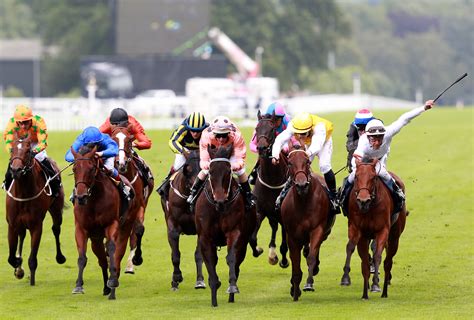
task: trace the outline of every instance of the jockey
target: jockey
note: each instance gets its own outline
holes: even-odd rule
[[[274,113],[276,117],[276,123],[275,136],[277,136],[286,129],[291,119],[289,115],[287,114],[283,105],[277,102],[274,102],[268,106],[265,115],[271,115]],[[249,176],[249,183],[254,185],[256,180],[259,163],[258,159]],[[257,146],[257,139],[255,129],[249,146],[251,151],[254,153],[258,153]]]
[[[246,144],[240,131],[226,116],[219,116],[213,120],[210,127],[203,132],[200,142],[200,164],[201,170],[196,178],[187,201],[193,206],[194,201],[203,186],[209,171],[210,161],[210,156],[208,152],[208,146],[227,146],[233,143],[233,152],[230,160],[233,173],[237,175],[240,186],[245,199],[245,205],[248,210],[255,205],[255,200],[248,182],[248,178],[245,172]]]
[[[121,108],[116,108],[111,111],[110,117],[106,119],[104,123],[99,128],[100,132],[111,135],[112,131],[115,126],[124,127],[129,127],[131,133],[134,137],[134,141],[132,142],[132,146],[140,150],[149,149],[151,148],[152,142],[145,133],[144,129],[140,123],[132,116],[127,114],[125,110]],[[149,168],[143,159],[132,149],[134,156],[133,158],[143,178],[148,182],[154,179],[152,174]]]
[[[169,180],[172,174],[181,168],[185,164],[187,155],[189,155],[190,151],[199,149],[199,144],[203,130],[207,128],[210,125],[205,121],[205,117],[199,112],[194,112],[187,117],[186,117],[176,130],[172,134],[169,140],[169,146],[175,154],[175,158],[174,163],[165,179],[161,185],[156,191],[163,196],[169,185]]]
[[[359,109],[356,114],[353,122],[352,122],[346,135],[347,139],[346,144],[346,149],[348,153],[347,160],[347,168],[350,174],[351,170],[352,172],[352,167],[351,162],[353,154],[356,149],[358,144],[359,138],[364,132],[367,124],[370,120],[374,119],[373,115],[371,111],[367,109]]]
[[[331,204],[331,210],[335,213],[339,213],[337,202],[335,175],[331,167],[332,147],[332,140],[333,124],[329,121],[323,118],[307,113],[300,113],[290,122],[288,128],[279,135],[275,140],[272,150],[272,160],[273,164],[278,164],[280,152],[284,144],[288,142],[293,136],[301,145],[306,147],[306,151],[311,162],[318,155],[320,171],[324,176],[329,192],[329,196]],[[279,208],[284,198],[292,185],[289,179],[276,201],[276,207]]]
[[[376,170],[378,175],[391,191],[394,201],[394,213],[399,212],[403,205],[405,196],[403,192],[386,168],[386,156],[389,151],[393,137],[405,126],[413,119],[425,111],[431,109],[434,104],[434,100],[428,100],[423,107],[418,107],[401,115],[397,120],[388,126],[384,126],[383,122],[378,119],[371,120],[366,126],[366,132],[360,138],[357,148],[354,152],[354,156],[352,160],[352,171],[343,187],[342,194],[341,204],[343,204],[347,198],[354,182],[356,166],[355,157],[366,157],[379,159],[376,165]]]
[[[57,197],[59,194],[61,183],[60,177],[52,165],[46,153],[47,141],[48,134],[46,124],[43,118],[37,115],[33,115],[31,108],[24,105],[18,105],[15,110],[13,117],[9,119],[8,123],[3,135],[4,140],[6,144],[6,149],[8,153],[11,153],[13,139],[16,133],[19,137],[31,136],[33,142],[32,146],[35,159],[40,163],[43,170],[49,178],[51,191],[53,197]],[[5,176],[4,186],[7,191],[13,179],[8,166]]]
[[[104,158],[104,166],[108,171],[108,173],[111,177],[121,192],[125,199],[129,200],[133,197],[131,185],[126,185],[130,183],[119,175],[118,171],[114,166],[114,160],[118,153],[118,144],[108,135],[100,132],[98,128],[91,126],[84,129],[84,130],[75,140],[72,145],[72,149],[76,152],[78,152],[82,146],[97,146],[96,156]],[[74,162],[74,156],[69,148],[65,156],[65,160],[68,162]]]

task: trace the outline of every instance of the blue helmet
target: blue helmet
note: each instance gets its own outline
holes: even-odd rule
[[[274,102],[268,106],[266,111],[265,114],[267,114],[272,115],[274,111],[276,117],[282,117],[286,115],[286,113],[283,105],[277,102]]]
[[[371,111],[367,109],[361,109],[359,110],[358,110],[355,116],[354,122],[352,122],[356,125],[367,125],[367,124],[370,120],[374,119],[373,115]]]
[[[84,143],[86,144],[102,142],[103,138],[102,134],[98,128],[92,126],[85,128],[82,134]]]

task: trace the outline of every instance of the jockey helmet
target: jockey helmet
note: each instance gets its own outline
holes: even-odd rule
[[[382,121],[378,119],[372,119],[367,123],[365,133],[369,136],[380,135],[384,135],[386,130],[384,125]]]
[[[305,113],[299,113],[292,121],[293,131],[296,133],[304,133],[308,132],[312,129],[313,125],[313,120],[312,116],[308,113],[304,112]]]
[[[185,125],[187,129],[191,131],[200,132],[204,130],[207,126],[204,115],[203,115],[199,112],[194,112],[188,116],[185,121]]]
[[[373,115],[371,111],[367,109],[362,109],[358,110],[355,116],[354,122],[354,125],[367,125],[367,124],[370,120],[374,119]]]
[[[120,123],[128,121],[128,114],[124,109],[120,108],[116,108],[112,110],[110,117],[110,123],[114,125],[120,124]]]
[[[15,110],[14,115],[14,120],[20,122],[29,120],[33,118],[32,110],[28,106],[22,105],[18,105]]]
[[[84,129],[82,136],[83,134],[83,141],[85,144],[96,143],[101,142],[103,139],[102,133],[100,132],[98,128],[91,126]]]
[[[281,103],[277,102],[273,102],[273,103],[269,105],[265,113],[271,115],[272,115],[274,111],[276,117],[282,117],[286,115],[286,113],[284,107]]]
[[[214,119],[214,120],[211,127],[212,133],[217,134],[231,133],[233,126],[229,118],[224,116],[219,116]]]

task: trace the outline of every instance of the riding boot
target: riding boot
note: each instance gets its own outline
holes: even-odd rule
[[[59,174],[53,179],[51,179],[51,178],[55,176],[57,172],[53,168],[51,163],[48,158],[44,158],[44,160],[40,162],[40,163],[46,174],[51,180],[49,184],[51,188],[51,192],[53,197],[57,197],[59,194],[61,184],[61,180]]]
[[[258,173],[259,161],[257,161],[249,176],[248,180],[250,185],[255,185]]]
[[[168,174],[165,178],[161,185],[156,189],[156,192],[161,196],[165,196],[170,186],[170,178],[175,171],[173,166],[172,166]]]
[[[248,179],[247,181],[240,183],[241,190],[245,200],[245,206],[246,210],[248,210],[255,206],[256,202],[256,199],[254,195],[252,194],[250,186]]]
[[[5,190],[8,190],[13,180],[13,177],[10,168],[9,164],[5,173],[5,178],[3,182],[2,188]]]
[[[331,212],[334,214],[339,214],[340,210],[338,201],[337,197],[336,184],[335,175],[332,169],[325,173],[324,176],[329,192],[329,197],[331,208]]]
[[[405,199],[405,195],[403,191],[399,186],[394,179],[391,179],[390,185],[389,188],[391,189],[392,195],[394,202],[394,212],[392,213],[396,213],[398,212],[402,209]]]
[[[292,182],[290,177],[286,182],[282,190],[276,200],[275,205],[276,210],[279,211],[281,207],[281,205],[284,199],[288,193],[292,185]]]
[[[348,179],[346,177],[343,182],[342,190],[341,190],[339,198],[339,203],[343,212],[344,216],[348,216],[348,206],[347,208],[348,200],[354,183],[350,183]]]
[[[196,178],[192,187],[191,186],[190,194],[187,200],[187,202],[190,206],[190,211],[194,211],[194,206],[195,200],[200,192],[204,184],[205,180],[202,180],[198,178],[200,177],[196,177]]]

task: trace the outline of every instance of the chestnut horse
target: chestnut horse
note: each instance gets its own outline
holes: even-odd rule
[[[292,273],[290,294],[296,302],[301,294],[300,285],[302,278],[302,272],[300,266],[302,249],[304,248],[307,253],[308,278],[304,287],[303,291],[314,291],[313,284],[313,276],[317,275],[319,271],[319,252],[322,242],[327,239],[335,219],[335,215],[330,215],[329,197],[325,188],[325,182],[322,176],[312,173],[311,168],[311,162],[306,152],[296,146],[288,155],[288,161],[289,171],[293,184],[282,203],[281,210],[282,220],[287,232],[288,243],[292,265]]]
[[[170,179],[170,186],[169,193],[161,198],[161,202],[164,213],[167,226],[168,241],[171,248],[171,258],[174,269],[171,284],[172,290],[178,290],[179,284],[184,280],[180,268],[180,259],[179,240],[181,234],[190,235],[197,235],[194,211],[190,211],[190,207],[187,201],[191,187],[196,177],[200,170],[199,164],[200,160],[199,154],[199,150],[193,150],[186,157],[186,162]],[[202,265],[203,261],[198,241],[195,252],[195,260],[197,275],[195,289],[204,289],[205,285],[202,270]]]
[[[216,267],[218,259],[217,248],[227,245],[227,255],[226,260],[229,267],[229,286],[227,290],[229,294],[229,302],[234,302],[234,294],[239,292],[237,285],[241,264],[245,257],[248,243],[256,224],[256,212],[254,207],[246,211],[243,196],[237,183],[232,175],[230,159],[233,149],[232,144],[227,147],[212,148],[208,147],[209,153],[211,158],[208,177],[205,183],[204,189],[198,197],[195,208],[195,217],[199,243],[204,261],[208,272],[212,306],[217,306],[217,291],[221,284],[216,271]]]
[[[393,214],[394,206],[390,191],[377,175],[376,169],[377,159],[356,159],[356,173],[353,188],[350,193],[348,203],[348,231],[349,241],[346,247],[346,259],[343,276],[341,282],[350,283],[350,260],[356,245],[361,259],[362,274],[364,279],[364,283],[362,299],[368,299],[368,291],[370,271],[368,246],[371,239],[375,239],[376,247],[373,258],[375,268],[371,292],[380,292],[379,281],[379,268],[381,261],[382,252],[386,247],[386,257],[384,261],[385,276],[382,297],[387,298],[387,291],[391,278],[391,270],[393,262],[393,258],[397,252],[400,238],[405,226],[407,213],[405,204],[399,213]],[[400,186],[404,191],[404,184],[397,176],[391,173]]]
[[[276,251],[276,234],[278,230],[278,225],[281,224],[281,242],[280,251],[282,258],[279,264],[281,268],[285,268],[289,266],[287,255],[288,250],[285,227],[282,224],[280,211],[275,209],[275,202],[283,187],[288,178],[288,169],[286,159],[286,155],[280,154],[280,160],[276,166],[272,164],[271,154],[272,148],[276,135],[276,118],[274,114],[261,116],[258,111],[258,123],[255,130],[257,141],[258,158],[259,166],[256,183],[253,192],[257,199],[257,226],[253,236],[256,242],[257,233],[264,218],[267,217],[272,231],[269,246],[268,262],[274,266],[279,260]]]
[[[124,204],[121,200],[120,192],[115,184],[101,166],[102,160],[95,155],[97,147],[90,148],[84,145],[77,153],[71,148],[72,153],[75,159],[73,169],[75,184],[73,193],[74,197],[75,236],[78,253],[78,277],[76,281],[76,286],[73,290],[72,294],[83,293],[83,274],[87,261],[86,253],[88,240],[90,237],[92,250],[97,257],[102,270],[103,282],[103,295],[109,295],[109,299],[115,299],[115,288],[119,286],[120,263],[125,252],[127,243],[136,217],[138,203],[134,198],[129,202],[129,211],[124,213],[124,218],[120,220],[120,211]],[[109,266],[110,278],[107,270]],[[106,241],[104,247],[104,237]]]
[[[22,254],[23,244],[26,234],[26,230],[29,230],[31,238],[31,250],[28,262],[30,273],[30,285],[35,285],[38,252],[43,228],[43,221],[48,210],[51,214],[53,223],[52,230],[55,237],[56,249],[56,262],[62,265],[66,260],[61,251],[60,244],[60,236],[64,203],[64,192],[61,185],[58,197],[52,197],[49,182],[38,161],[33,156],[31,136],[21,139],[17,135],[12,143],[12,150],[10,155],[9,166],[13,179],[8,189],[6,200],[6,217],[8,225],[8,231],[9,253],[8,262],[15,270],[15,276],[19,279],[23,278],[24,274],[22,267]],[[60,174],[55,162],[50,159],[56,171]]]
[[[130,254],[128,258],[125,273],[134,274],[134,266],[141,265],[143,261],[142,254],[141,244],[145,228],[144,223],[145,212],[151,192],[154,186],[153,181],[147,182],[147,177],[142,177],[140,172],[137,166],[137,162],[142,161],[133,153],[132,143],[135,138],[131,135],[128,127],[115,126],[112,130],[112,139],[116,141],[119,147],[119,153],[117,157],[115,166],[121,174],[127,178],[134,188],[136,200],[139,204],[135,222],[133,227],[133,231],[130,236]]]

